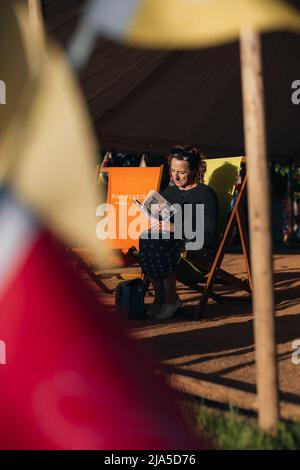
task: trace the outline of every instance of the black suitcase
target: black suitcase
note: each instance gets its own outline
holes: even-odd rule
[[[140,278],[130,280],[119,283],[116,289],[115,302],[117,311],[128,319],[136,320],[144,318],[144,289],[143,280]]]

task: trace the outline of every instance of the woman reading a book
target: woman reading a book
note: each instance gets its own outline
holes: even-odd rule
[[[216,243],[216,232],[218,213],[217,197],[213,190],[202,182],[206,168],[206,163],[196,147],[178,145],[172,149],[168,157],[171,181],[171,185],[165,189],[162,195],[170,204],[181,209],[179,219],[176,215],[169,220],[159,221],[152,225],[151,230],[143,233],[140,238],[140,257],[142,271],[150,278],[155,294],[155,301],[147,313],[149,316],[161,319],[171,318],[181,306],[181,301],[176,291],[176,276],[181,257],[181,253],[189,247],[198,250],[199,254],[209,260],[213,255]],[[198,239],[199,231],[203,231],[201,249],[192,241]],[[200,205],[204,209],[202,221],[198,219]],[[186,232],[196,234],[194,239],[186,236]]]

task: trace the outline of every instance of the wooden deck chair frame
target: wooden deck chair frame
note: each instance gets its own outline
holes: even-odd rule
[[[71,256],[73,261],[75,262],[75,266],[78,271],[83,272],[98,286],[101,291],[107,294],[111,294],[114,292],[108,288],[102,280],[100,276],[96,274],[92,264],[88,259],[91,254],[91,250],[87,248],[72,248],[67,251]],[[101,170],[101,166],[102,165],[98,164],[95,171],[94,176],[93,185],[96,186],[98,182],[99,175]]]
[[[98,286],[100,290],[107,294],[113,294],[114,290],[108,288],[102,280],[113,278],[111,277],[116,277],[121,280],[125,280],[119,272],[109,272],[102,274],[96,274],[93,268],[93,264],[88,260],[91,255],[91,250],[83,248],[77,248],[75,249],[71,249],[70,252],[76,264],[77,269],[81,271],[86,273],[91,280]],[[95,171],[94,180],[93,184],[97,186],[100,173],[109,173],[109,167],[104,167],[98,164]],[[163,170],[163,165],[160,165],[160,171],[159,178],[157,184],[157,188],[153,189],[159,190],[161,183],[162,176]],[[138,266],[138,260],[137,260],[129,255],[129,257],[132,261],[132,266],[135,262]]]
[[[224,295],[219,295],[213,292],[213,287],[217,278],[222,280],[236,288],[251,294],[252,292],[252,280],[250,266],[249,244],[246,231],[243,207],[243,203],[246,193],[247,177],[247,173],[244,178],[237,198],[225,228],[224,233],[214,259],[212,263],[208,263],[201,260],[196,264],[197,268],[207,273],[207,278],[204,286],[199,285],[197,282],[182,282],[190,287],[202,293],[197,311],[195,315],[196,318],[203,316],[209,298],[219,302],[226,300],[243,301],[251,300],[251,296],[243,297]],[[243,255],[247,274],[247,279],[243,280],[222,269],[221,266],[226,251],[232,241],[233,231],[236,225],[238,230],[241,242]]]

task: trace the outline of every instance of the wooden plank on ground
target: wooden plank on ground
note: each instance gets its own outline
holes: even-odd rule
[[[258,404],[256,394],[219,384],[191,377],[176,373],[164,373],[163,374],[167,382],[171,387],[182,393],[228,405],[232,405],[241,409],[258,412]],[[300,421],[300,405],[284,401],[280,401],[280,414],[282,419],[290,421]],[[160,370],[158,373],[162,374]]]

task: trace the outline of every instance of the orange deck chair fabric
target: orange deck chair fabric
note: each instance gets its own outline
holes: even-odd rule
[[[100,220],[97,229],[98,234],[105,232],[109,237],[109,242],[112,249],[121,249],[123,253],[127,253],[129,248],[134,246],[138,249],[139,241],[139,236],[142,231],[148,228],[149,223],[147,219],[137,208],[133,201],[135,199],[143,202],[149,191],[154,190],[159,191],[162,176],[163,166],[159,167],[114,167],[108,169],[108,186],[107,201],[108,207],[106,223]]]

